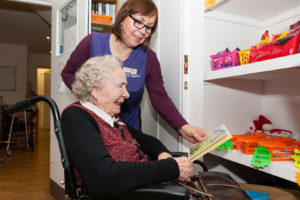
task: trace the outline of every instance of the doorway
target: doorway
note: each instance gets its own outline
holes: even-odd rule
[[[51,86],[51,68],[37,67],[37,85],[36,92],[37,90],[37,95],[41,95],[50,96]],[[40,102],[39,104],[38,102],[38,108],[39,128],[48,129],[49,131],[50,127],[50,109],[48,105],[44,102]]]

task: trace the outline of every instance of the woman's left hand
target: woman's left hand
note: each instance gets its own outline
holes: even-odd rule
[[[206,137],[207,133],[204,129],[187,124],[184,124],[179,130],[180,134],[187,140],[192,143],[194,143],[198,142],[202,140]]]

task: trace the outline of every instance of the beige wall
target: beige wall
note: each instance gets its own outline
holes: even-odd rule
[[[17,84],[16,91],[0,91],[0,96],[4,96],[4,102],[7,104],[12,104],[25,98],[26,93],[28,84],[31,85],[32,89],[36,91],[36,82],[37,78],[36,74],[37,66],[48,67],[50,68],[51,64],[51,55],[43,54],[30,54],[27,50],[27,46],[23,45],[19,45],[9,44],[0,43],[0,66],[13,66],[17,67]]]
[[[7,104],[12,104],[16,102],[25,98],[26,93],[27,75],[26,77],[27,71],[27,57],[28,53],[27,50],[27,46],[21,45],[16,45],[6,44],[0,43],[0,66],[10,66],[17,67],[16,90],[17,91],[0,91],[0,96],[4,96],[4,102]]]
[[[28,69],[27,78],[29,85],[31,84],[32,89],[35,90],[37,85],[37,81],[36,83],[37,78],[36,73],[37,75],[37,67],[49,67],[50,69],[51,63],[51,55],[49,54],[37,54],[29,53],[28,56]]]

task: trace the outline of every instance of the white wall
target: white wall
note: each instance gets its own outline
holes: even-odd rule
[[[260,114],[262,107],[263,81],[243,80],[244,81],[236,80],[231,80],[224,82],[221,86],[217,84],[212,84],[206,83],[204,86],[204,111],[205,115],[204,122],[204,127],[208,132],[212,130],[221,124],[225,124],[232,134],[238,134],[245,133],[251,121],[255,119]]]
[[[51,48],[52,52],[51,59],[51,98],[55,100],[60,111],[61,111],[68,105],[74,101],[65,93],[60,91],[62,80],[61,75],[61,71],[65,65],[69,57],[71,52],[69,52],[59,55],[58,49],[59,39],[59,30],[56,29],[59,27],[58,20],[57,11],[61,9],[69,0],[54,0],[52,7],[52,13]],[[53,120],[51,116],[50,129],[50,179],[54,181],[59,185],[61,180],[64,180],[64,173],[63,168],[61,162],[61,158],[59,149],[57,139],[54,132]],[[87,29],[82,28],[82,27],[87,27],[87,21],[83,13],[79,14],[78,12],[79,19],[78,17],[78,27],[81,27],[80,29],[77,30],[77,41],[73,41],[77,44],[82,38],[86,33]],[[85,6],[79,6],[82,12],[86,11],[85,10]],[[83,1],[79,1],[76,3],[86,3]]]
[[[181,110],[182,68],[183,63],[182,48],[182,30],[181,15],[177,13],[181,11],[181,2],[178,0],[161,0],[156,2],[159,12],[159,20],[157,34],[157,48],[158,58],[160,62],[164,84],[166,90],[169,96],[177,107],[180,112]],[[179,134],[170,127],[163,119],[164,118],[158,117],[159,121],[158,134],[160,140],[172,151],[180,151],[180,138]],[[170,9],[170,5],[172,5],[172,9]]]
[[[300,117],[300,95],[299,88],[294,86],[300,86],[300,81],[298,77],[294,77],[296,78],[282,79],[265,81],[263,104],[263,108],[262,112],[273,124],[275,128],[281,129],[285,129],[289,130],[293,132],[293,136],[298,140],[300,140],[300,125],[299,121]]]
[[[26,94],[27,72],[27,46],[21,45],[16,45],[6,44],[0,43],[0,66],[10,66],[17,67],[16,90],[17,91],[0,91],[0,96],[4,96],[4,102],[8,104],[12,104],[20,100],[24,99]]]

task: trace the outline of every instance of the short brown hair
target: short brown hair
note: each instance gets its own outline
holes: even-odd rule
[[[144,45],[147,46],[150,42],[152,34],[153,33],[154,33],[157,27],[158,23],[158,10],[155,4],[152,0],[127,0],[123,5],[117,14],[114,25],[113,26],[112,33],[116,34],[117,39],[122,40],[121,35],[121,30],[122,32],[121,25],[122,21],[128,16],[130,15],[139,14],[146,16],[151,16],[156,15],[156,19],[151,33],[149,37],[145,40]]]

